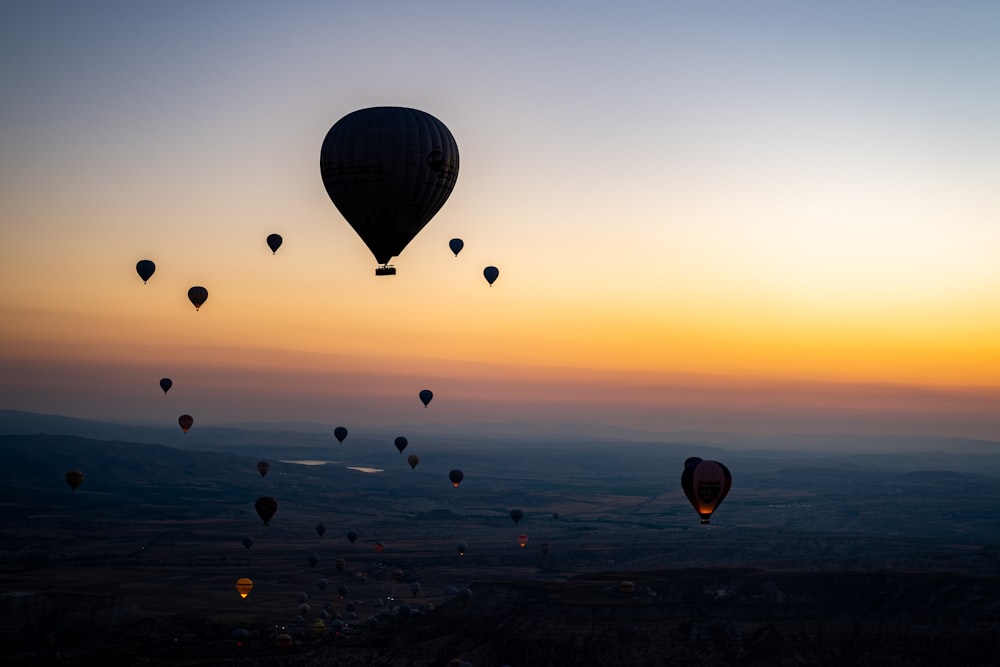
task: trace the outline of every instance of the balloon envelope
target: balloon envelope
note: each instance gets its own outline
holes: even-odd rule
[[[400,436],[395,438],[394,445],[401,454],[408,444],[408,439],[402,436]]]
[[[488,283],[492,286],[492,285],[497,279],[499,275],[499,271],[496,267],[492,266],[488,266],[483,270],[483,274]]]
[[[408,456],[407,460],[412,469],[415,469],[420,460],[418,455],[413,454],[413,455]]]
[[[67,483],[74,492],[83,480],[83,473],[77,470],[70,470],[65,475],[65,479]]]
[[[374,545],[374,550],[378,553],[382,553],[384,549],[384,544],[380,542],[375,542]]]
[[[459,238],[454,238],[449,241],[449,247],[456,257],[460,253],[464,246],[463,240]]]
[[[189,415],[185,414],[178,417],[178,422],[183,432],[187,433],[193,424],[193,418]]]
[[[276,512],[278,505],[275,499],[269,496],[261,496],[255,502],[255,509],[264,524],[267,525]]]
[[[312,568],[315,568],[319,560],[319,556],[316,554],[312,554],[307,558],[308,562]]]
[[[326,527],[323,523],[319,523],[315,526],[315,530],[320,537],[324,535],[326,531]]]
[[[430,403],[433,397],[433,392],[428,389],[424,389],[419,392],[419,397],[425,408]]]
[[[523,518],[523,514],[522,510],[518,509],[514,509],[510,511],[510,515],[515,525]]]
[[[460,470],[456,469],[449,472],[449,478],[455,488],[458,488],[461,482],[464,478],[464,473]]]
[[[517,536],[517,541],[520,547],[524,548],[528,540],[528,536],[525,534],[521,534]]]
[[[357,540],[358,536],[357,532],[353,531],[347,531],[346,536],[350,543],[352,543],[352,544]]]
[[[464,556],[468,550],[468,546],[465,542],[457,544],[456,549],[460,556]]]
[[[196,310],[200,309],[200,306],[204,304],[208,297],[208,293],[207,289],[201,286],[193,286],[188,291],[188,297],[192,304],[195,306]]]
[[[270,469],[270,465],[268,461],[264,460],[257,463],[256,467],[261,476],[263,477],[267,475]]]
[[[334,429],[334,435],[338,442],[342,443],[348,434],[348,430],[344,427],[341,426]]]
[[[454,137],[442,122],[423,111],[400,107],[373,107],[355,111],[338,120],[327,133],[320,152],[320,171],[327,194],[343,216],[368,247],[379,264],[385,265],[405,248],[446,202],[456,182],[459,168],[459,153]]]
[[[173,385],[171,378],[163,378],[159,380],[159,385],[165,395]]]
[[[242,598],[246,598],[251,591],[253,587],[253,583],[251,579],[245,577],[241,577],[236,582],[236,588]]]
[[[275,254],[282,244],[283,240],[280,234],[273,233],[267,236],[266,241],[268,247],[272,250],[272,254]]]
[[[153,261],[144,259],[137,262],[136,267],[136,271],[145,284],[150,277],[155,273],[155,264]]]
[[[242,541],[243,546],[248,550],[251,548],[254,543],[254,541],[252,537],[245,537]]]
[[[729,469],[719,462],[696,459],[692,458],[687,461],[681,477],[682,488],[689,501],[701,518],[701,523],[708,524],[711,516],[725,498],[731,488],[732,478]]]

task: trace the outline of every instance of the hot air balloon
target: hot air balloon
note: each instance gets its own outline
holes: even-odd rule
[[[404,573],[400,568],[395,568],[390,571],[390,577],[397,583],[402,581],[404,577]]]
[[[464,473],[460,470],[456,469],[449,472],[449,478],[455,488],[458,488],[461,482],[464,478]]]
[[[408,443],[407,437],[400,436],[395,438],[394,445],[401,454],[406,447]]]
[[[144,259],[137,262],[136,267],[136,271],[145,284],[155,271],[155,264],[153,261]]]
[[[413,454],[413,455],[408,456],[407,460],[412,469],[415,469],[420,460],[418,455]]]
[[[433,116],[418,110],[399,107],[373,107],[352,112],[335,123],[325,137],[320,154],[320,171],[327,193],[339,211],[368,247],[379,264],[375,275],[392,275],[396,271],[387,264],[393,256],[397,256],[431,219],[447,200],[456,182],[459,168],[459,156],[456,142],[446,126]]]
[[[687,460],[681,478],[682,489],[701,519],[701,524],[708,524],[711,516],[721,503],[729,492],[732,482],[730,471],[721,463],[714,461],[707,461],[692,457]]]
[[[337,558],[335,561],[335,567],[337,570],[342,572],[346,566],[346,560],[342,558]]]
[[[499,271],[496,267],[492,266],[488,266],[483,270],[483,274],[490,287],[495,282],[499,275]]]
[[[515,524],[516,525],[523,518],[523,514],[522,510],[518,509],[514,509],[510,511],[510,516]]]
[[[249,633],[246,629],[238,628],[233,630],[231,634],[232,639],[236,642],[237,646],[242,646],[249,638]]]
[[[324,524],[323,523],[319,523],[315,526],[315,530],[319,537],[321,537],[325,534],[326,530],[326,528]]]
[[[241,597],[245,599],[251,591],[253,587],[253,583],[251,579],[244,577],[237,579],[235,586]]]
[[[208,297],[208,293],[207,289],[201,286],[193,286],[188,291],[188,298],[198,311],[204,303]]]
[[[456,549],[460,556],[464,556],[468,550],[468,546],[465,542],[457,544]]]
[[[358,533],[352,530],[346,533],[347,538],[351,544],[355,543],[358,537]]]
[[[316,583],[317,588],[321,591],[325,591],[326,586],[327,588],[328,583],[327,579],[323,578],[320,578]]]
[[[428,389],[424,389],[419,392],[419,397],[425,408],[426,408],[433,397],[433,392]]]
[[[264,477],[267,475],[270,469],[270,465],[268,461],[262,460],[257,463],[256,467],[261,476]]]
[[[173,384],[171,378],[162,378],[159,382],[160,387],[165,395],[169,391]]]
[[[411,593],[413,596],[417,596],[422,588],[420,582],[412,582],[410,585]]]
[[[337,587],[337,592],[340,599],[345,599],[348,594],[349,590],[347,586],[340,583]]]
[[[291,635],[287,633],[282,633],[275,636],[275,646],[280,649],[290,649],[294,645],[294,641]]]
[[[183,414],[178,418],[178,422],[183,432],[186,434],[193,425],[193,417],[187,414]]]
[[[277,249],[279,249],[282,244],[283,240],[280,234],[273,233],[267,236],[266,241],[268,247],[272,250],[272,254],[276,254]]]
[[[541,543],[541,553],[546,556],[549,552],[551,547],[550,543],[546,542],[542,542],[544,543]]]
[[[326,626],[322,619],[314,619],[311,625],[311,630],[313,635],[318,637],[322,636],[325,632]]]
[[[306,603],[309,598],[308,593],[301,591],[296,594],[296,601],[301,604]]]
[[[460,253],[464,246],[463,240],[459,238],[454,238],[449,241],[449,247],[456,257]]]
[[[78,470],[70,470],[65,475],[65,480],[70,487],[73,493],[82,482],[84,477],[83,473]]]
[[[319,559],[318,555],[314,553],[308,556],[307,560],[309,564],[314,569],[318,563]]]
[[[348,434],[348,430],[344,427],[340,426],[334,429],[334,435],[338,442],[342,443]]]
[[[622,581],[619,585],[619,590],[622,594],[629,595],[633,594],[635,590],[635,586],[634,582],[630,581]]]
[[[261,496],[255,502],[255,509],[262,521],[264,525],[267,525],[276,512],[278,505],[275,499],[269,496]]]
[[[384,548],[384,544],[381,542],[375,542],[374,544],[374,548],[375,552],[380,554],[383,552]]]
[[[520,534],[517,538],[517,542],[521,548],[525,547],[529,537],[525,534]]]
[[[242,541],[243,546],[248,550],[253,546],[254,542],[253,538],[248,536],[249,537],[244,537]]]

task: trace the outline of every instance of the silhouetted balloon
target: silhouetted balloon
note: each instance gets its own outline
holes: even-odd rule
[[[401,454],[406,447],[408,443],[407,437],[400,436],[395,438],[394,445]]]
[[[432,218],[447,200],[456,182],[459,168],[459,155],[456,142],[446,126],[433,116],[418,110],[399,107],[373,107],[352,112],[335,123],[325,137],[320,154],[321,176],[328,195],[343,216],[368,247],[381,267],[377,275],[395,273],[386,266],[391,258],[398,255]]]
[[[468,545],[464,542],[456,545],[456,549],[459,555],[463,557],[468,550]]]
[[[553,512],[552,515],[553,520],[558,520],[560,515],[556,512]]]
[[[483,274],[490,286],[495,282],[499,275],[499,271],[496,267],[492,266],[488,266],[484,269]]]
[[[273,233],[267,236],[266,241],[268,247],[272,250],[272,254],[275,254],[282,244],[283,240],[280,234]]]
[[[253,583],[251,579],[244,577],[237,579],[235,586],[242,599],[246,598],[253,588]]]
[[[258,462],[256,466],[258,471],[262,477],[265,477],[268,473],[270,469],[270,465],[268,461],[263,460]]]
[[[236,642],[237,646],[242,646],[249,638],[249,633],[246,629],[238,628],[233,630],[231,634],[231,638]]]
[[[701,518],[701,523],[708,524],[711,516],[727,495],[732,485],[732,478],[729,470],[721,463],[714,461],[705,461],[692,457],[687,460],[681,478],[682,489],[694,508]]]
[[[253,546],[254,542],[253,538],[251,537],[244,537],[242,541],[243,546],[248,550]]]
[[[410,585],[411,593],[413,596],[417,596],[422,588],[420,582],[412,582]]]
[[[374,550],[378,553],[382,553],[384,549],[384,544],[381,542],[375,542],[374,545]]]
[[[397,612],[400,617],[404,619],[408,618],[412,613],[412,608],[407,604],[403,603],[398,606]]]
[[[425,408],[426,408],[433,398],[433,392],[428,389],[424,389],[419,392],[419,397]]]
[[[342,443],[348,434],[348,430],[344,427],[340,426],[334,429],[334,435],[338,442]]]
[[[523,514],[522,510],[518,509],[514,509],[510,511],[510,516],[515,524],[516,525],[523,518]]]
[[[351,544],[355,543],[358,537],[358,533],[352,530],[346,533],[347,538]]]
[[[311,567],[315,568],[319,560],[319,556],[316,554],[309,555],[307,560]]]
[[[307,602],[309,598],[308,593],[301,591],[296,594],[296,600],[299,604],[303,604]]]
[[[449,472],[449,478],[455,488],[458,488],[461,482],[464,478],[464,473],[460,470],[456,469]]]
[[[547,555],[550,551],[551,547],[550,543],[546,542],[542,542],[544,543],[541,543],[541,551],[543,555]]]
[[[316,584],[317,588],[321,591],[324,591],[328,584],[328,581],[324,578],[320,578],[317,582]]]
[[[319,523],[315,526],[315,530],[320,537],[324,535],[326,531],[326,527],[323,523]]]
[[[460,253],[464,246],[463,240],[459,238],[454,238],[449,241],[449,247],[456,257]]]
[[[415,469],[420,460],[418,455],[413,454],[413,455],[408,456],[407,460],[412,469]]]
[[[163,378],[159,380],[159,385],[165,395],[173,385],[171,378]]]
[[[337,558],[335,561],[335,567],[337,570],[342,572],[346,566],[346,560],[342,558]]]
[[[521,534],[517,536],[517,541],[520,547],[523,548],[525,547],[528,540],[528,536],[525,534]]]
[[[178,418],[178,422],[183,432],[186,434],[193,425],[193,417],[187,414],[183,414]]]
[[[269,496],[262,496],[257,499],[255,503],[255,509],[264,524],[267,525],[276,512],[278,505],[275,499]]]
[[[199,286],[193,286],[188,291],[188,298],[198,311],[208,297],[208,292],[206,288]]]
[[[74,492],[82,482],[84,477],[83,473],[78,470],[70,470],[65,475],[65,479],[67,483]]]
[[[622,581],[619,585],[619,591],[624,594],[631,595],[635,590],[635,586],[634,582],[630,581]]]
[[[404,577],[404,571],[398,568],[394,568],[394,569],[390,571],[390,577],[397,583],[402,581]]]
[[[337,586],[337,591],[339,598],[344,599],[348,594],[349,590],[346,585],[341,584]]]
[[[137,262],[136,267],[136,271],[145,284],[155,271],[155,264],[153,261],[144,259]]]

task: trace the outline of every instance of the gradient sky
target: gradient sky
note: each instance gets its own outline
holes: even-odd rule
[[[580,434],[617,426],[664,434],[691,429],[767,433],[806,431],[945,434],[1000,438],[1000,5],[992,2],[762,2],[457,2],[139,3],[4,2],[0,14],[0,407],[105,419],[170,420],[187,411],[201,424],[302,419],[360,427],[399,424],[474,429],[476,424],[524,422]],[[375,261],[326,196],[317,167],[320,144],[331,124],[354,109],[379,105],[415,106],[440,118],[456,137],[462,158],[457,185],[447,205],[398,258],[395,278],[373,276]],[[187,288],[206,285],[211,297],[199,313],[186,300]],[[156,261],[158,273],[144,286],[133,269],[143,257]],[[273,257],[263,241],[271,231],[284,235],[285,245]],[[481,276],[488,263],[502,271],[493,288]],[[467,244],[457,259],[446,246],[457,235]],[[425,386],[436,394],[426,411],[416,397]],[[176,383],[165,397],[156,384],[164,375]]]

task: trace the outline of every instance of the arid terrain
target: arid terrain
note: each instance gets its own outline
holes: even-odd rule
[[[319,665],[444,665],[457,656],[474,665],[701,665],[862,664],[879,665],[994,664],[1000,644],[1000,479],[985,442],[899,455],[805,454],[721,449],[682,443],[459,443],[444,438],[421,449],[418,438],[403,455],[377,439],[317,445],[318,436],[279,435],[190,439],[181,447],[55,434],[0,435],[7,480],[0,494],[4,519],[0,527],[0,662],[15,665]],[[724,460],[733,472],[734,488],[708,527],[702,526],[679,488],[679,470],[689,454]],[[278,511],[266,527],[254,511],[254,500],[266,494],[278,500]],[[73,493],[63,478],[69,468],[84,471],[84,483]],[[242,600],[234,587],[238,577],[251,577],[254,589]],[[447,482],[452,467],[466,472],[459,489]],[[412,470],[404,459],[418,450],[422,461]],[[292,635],[290,649],[275,645],[281,633]],[[263,458],[272,466],[264,478],[255,466]],[[517,526],[508,514],[515,507],[525,514]]]

